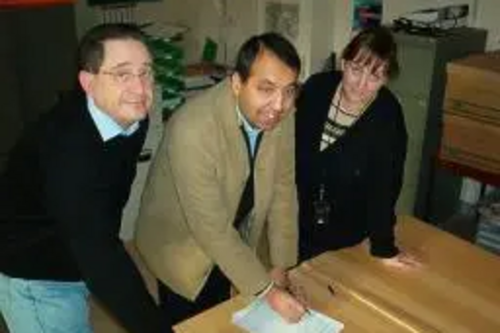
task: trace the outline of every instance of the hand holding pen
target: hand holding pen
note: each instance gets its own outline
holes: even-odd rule
[[[298,322],[304,314],[308,314],[310,313],[307,302],[306,295],[303,288],[299,285],[292,282],[289,278],[287,269],[273,268],[270,273],[275,285],[270,291],[270,292],[276,289],[282,290],[283,295],[274,300],[268,299],[271,307],[277,312],[290,322]],[[279,311],[284,304],[288,304],[286,309],[283,310],[283,314]],[[278,294],[280,293],[273,292],[270,294]],[[272,299],[276,295],[270,295]]]
[[[290,293],[286,290],[275,285],[274,284],[271,288],[264,296],[270,307],[289,323],[295,323],[299,322],[304,315],[308,311],[306,307],[300,302]]]

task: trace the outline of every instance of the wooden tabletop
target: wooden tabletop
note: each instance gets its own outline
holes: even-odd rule
[[[339,251],[325,253],[300,265],[291,273],[294,283],[303,287],[311,307],[343,322],[345,326],[343,333],[386,332],[422,332],[487,333],[500,332],[500,258],[458,238],[414,218],[405,216],[400,218],[397,231],[400,248],[417,255],[426,263],[419,271],[405,272],[387,268],[369,255],[366,244]],[[178,333],[235,333],[244,331],[231,324],[232,313],[244,307],[251,300],[239,296],[173,327]],[[328,284],[334,289],[334,297],[328,290]]]

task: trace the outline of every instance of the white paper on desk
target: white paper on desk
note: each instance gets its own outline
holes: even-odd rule
[[[310,313],[305,315],[299,323],[295,324],[290,324],[286,322],[274,311],[270,308],[266,301],[262,299],[257,299],[245,308],[233,314],[233,323],[251,333],[336,333],[342,331],[344,324],[311,309]]]

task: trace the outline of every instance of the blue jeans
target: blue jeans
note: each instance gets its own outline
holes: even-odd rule
[[[37,280],[28,280],[16,278],[12,278],[0,273],[0,310],[11,333],[92,333],[87,302],[88,290],[83,282],[68,282]]]

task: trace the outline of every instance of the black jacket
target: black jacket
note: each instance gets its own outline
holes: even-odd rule
[[[12,277],[61,281],[71,281],[84,280],[89,289],[130,332],[160,332],[160,314],[139,273],[118,236],[123,207],[126,203],[136,171],[136,161],[144,142],[147,129],[147,120],[141,122],[138,130],[129,137],[119,136],[104,143],[87,109],[85,96],[80,92],[61,101],[54,109],[43,116],[21,139],[12,152],[5,171],[1,179],[0,200],[0,272]]]
[[[394,239],[394,230],[395,218],[394,207],[401,189],[406,152],[407,136],[404,120],[400,104],[391,92],[385,87],[380,90],[376,98],[369,107],[345,134],[323,152],[319,150],[322,131],[327,118],[332,98],[341,79],[341,72],[328,72],[314,75],[306,83],[297,103],[296,128],[296,177],[298,189],[300,219],[300,243],[302,260],[326,250],[333,250],[354,245],[368,237],[371,244],[371,253],[376,256],[391,257],[398,253]],[[331,207],[329,223],[323,226],[315,224],[313,202],[317,197],[320,183],[325,185],[327,197]]]

